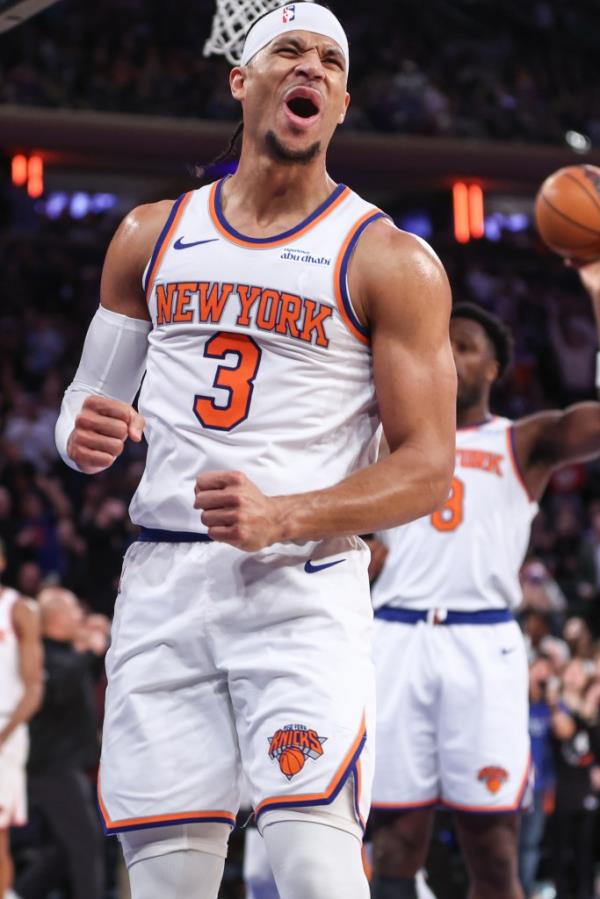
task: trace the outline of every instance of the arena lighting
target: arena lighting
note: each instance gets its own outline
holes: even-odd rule
[[[467,185],[461,182],[457,182],[452,186],[453,203],[454,225],[454,233],[456,241],[460,243],[467,243],[470,239],[469,216],[468,191]]]
[[[11,162],[11,178],[12,184],[16,187],[23,187],[27,182],[27,171],[28,165],[26,156],[22,154],[13,155]]]
[[[485,216],[485,236],[488,240],[496,242],[502,238],[503,232],[518,233],[526,231],[531,227],[532,223],[531,216],[519,212],[507,214],[502,212],[497,211]]]
[[[34,155],[29,158],[27,169],[27,193],[33,200],[38,198],[44,193],[44,165],[41,156]]]
[[[407,231],[427,240],[432,238],[433,232],[433,227],[431,218],[426,211],[420,211],[416,210],[404,214],[395,220],[397,225],[403,230]]]
[[[460,243],[466,243],[473,239],[478,239],[484,236],[485,232],[484,203],[483,189],[475,183],[468,186],[463,182],[455,182],[452,186],[454,222],[454,233],[456,241]]]
[[[483,237],[485,232],[484,213],[483,190],[479,185],[473,184],[468,187],[470,234],[472,238],[477,239]]]
[[[119,200],[115,194],[103,193],[90,194],[82,191],[71,192],[57,191],[50,191],[45,198],[40,200],[33,206],[36,213],[52,220],[58,219],[64,214],[74,219],[80,219],[90,214],[99,214],[109,211],[118,205]]]

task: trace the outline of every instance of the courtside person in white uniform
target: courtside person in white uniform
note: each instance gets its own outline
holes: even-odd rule
[[[234,176],[168,201],[137,209],[124,221],[109,248],[101,282],[101,305],[89,329],[76,379],[67,392],[57,427],[57,443],[66,462],[91,474],[111,466],[127,438],[148,440],[147,465],[130,510],[141,536],[126,554],[107,666],[109,680],[99,790],[105,829],[120,836],[135,898],[183,896],[216,899],[229,832],[239,805],[239,773],[244,770],[281,899],[362,899],[369,894],[360,856],[362,826],[369,807],[374,733],[368,552],[356,535],[401,523],[432,512],[446,497],[454,463],[455,375],[448,335],[449,287],[441,265],[426,244],[396,229],[382,212],[327,175],[326,147],[347,109],[348,42],[340,22],[323,6],[297,2],[269,13],[250,29],[240,65],[230,72],[231,93],[242,104],[244,125],[240,165]],[[388,459],[376,462],[381,421],[392,451]],[[138,412],[130,406],[145,371]]]
[[[389,551],[373,593],[376,620],[374,643],[378,704],[372,823],[374,835],[374,899],[400,899],[417,896],[413,877],[426,860],[435,807],[441,805],[453,810],[472,881],[470,895],[476,899],[522,899],[517,872],[518,817],[530,782],[528,722],[528,670],[522,636],[511,612],[520,602],[519,570],[528,545],[532,518],[551,474],[560,466],[600,455],[600,405],[596,402],[581,403],[562,411],[547,411],[513,422],[490,413],[490,389],[509,364],[511,336],[499,320],[478,306],[460,303],[453,309],[450,332],[458,374],[456,465],[449,498],[437,512],[379,536]],[[580,271],[600,317],[600,262]]]
[[[29,745],[27,723],[39,707],[42,697],[42,664],[43,656],[38,608],[33,601],[22,596],[15,590],[0,585],[0,898],[12,886],[13,872],[9,843],[9,831],[12,826],[22,826],[27,823],[26,765]],[[4,548],[0,542],[0,574],[5,568]]]

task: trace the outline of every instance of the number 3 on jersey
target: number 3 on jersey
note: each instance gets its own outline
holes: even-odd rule
[[[441,532],[450,532],[455,530],[459,527],[463,520],[464,500],[464,495],[465,487],[463,482],[455,476],[452,481],[449,497],[442,507],[431,516],[431,523],[435,529]]]
[[[196,395],[194,402],[194,412],[201,424],[207,428],[226,431],[230,431],[247,418],[253,391],[254,381],[261,361],[261,350],[252,338],[246,335],[220,332],[209,339],[204,346],[204,357],[224,360],[228,354],[237,354],[237,364],[232,366],[228,365],[220,365],[217,369],[213,386],[229,391],[229,398],[227,404],[223,406],[217,405],[212,397]]]

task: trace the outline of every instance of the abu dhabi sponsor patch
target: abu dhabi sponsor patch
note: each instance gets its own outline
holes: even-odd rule
[[[281,254],[280,258],[285,261],[292,261],[306,264],[327,266],[331,265],[332,259],[327,257],[316,255],[307,250],[292,248],[288,248]]]

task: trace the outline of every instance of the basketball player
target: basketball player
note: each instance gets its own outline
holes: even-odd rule
[[[64,399],[56,440],[67,463],[93,474],[114,463],[127,439],[148,438],[148,461],[130,511],[142,534],[126,555],[107,666],[109,680],[99,794],[106,831],[120,834],[135,899],[159,896],[217,897],[228,833],[238,807],[242,765],[281,899],[361,899],[369,894],[361,863],[361,823],[369,804],[372,726],[371,618],[365,545],[354,535],[428,515],[447,497],[454,457],[455,373],[448,337],[449,287],[440,263],[418,239],[396,230],[383,214],[326,174],[325,149],[347,109],[348,41],[333,13],[315,4],[295,3],[268,13],[249,30],[240,64],[230,72],[231,94],[243,105],[244,129],[239,169],[233,176],[178,198],[138,209],[123,222],[108,251],[101,286],[101,304],[88,333],[79,370]],[[380,419],[393,452],[375,464]],[[130,406],[145,371],[138,412]]]
[[[26,788],[25,771],[28,747],[27,722],[39,707],[42,696],[42,649],[38,610],[34,602],[21,596],[14,590],[0,586],[0,897],[4,896],[12,885],[13,869],[10,853],[9,830],[11,826],[23,826],[26,822]],[[6,569],[4,549],[0,543],[0,573]]]
[[[527,699],[528,673],[523,639],[510,611],[520,603],[519,570],[529,542],[530,525],[550,476],[559,466],[600,456],[600,405],[596,402],[581,403],[562,411],[547,411],[513,422],[493,415],[489,409],[490,389],[510,364],[511,336],[499,320],[476,305],[458,304],[452,311],[450,334],[458,374],[456,470],[449,498],[436,513],[382,535],[389,552],[373,591],[376,621],[374,647],[378,695],[377,750],[372,819],[374,835],[374,899],[399,899],[417,896],[413,877],[426,860],[435,807],[440,804],[456,811],[456,825],[472,880],[470,896],[476,899],[519,899],[523,896],[517,877],[517,821],[530,778]],[[580,270],[600,324],[600,265],[599,261]]]

